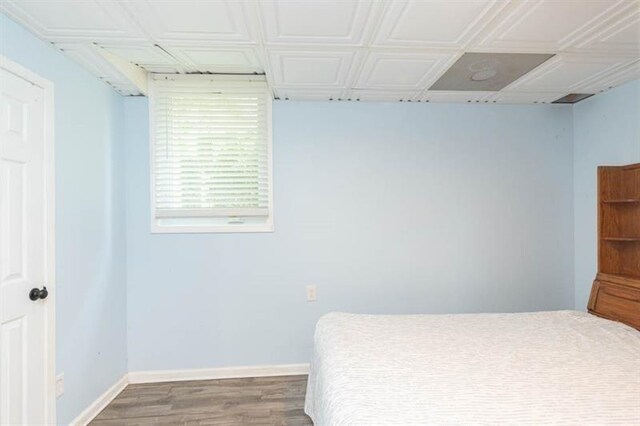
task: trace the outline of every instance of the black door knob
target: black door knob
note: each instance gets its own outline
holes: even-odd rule
[[[44,285],[42,289],[34,288],[30,291],[29,296],[29,298],[33,301],[35,301],[39,299],[43,299],[47,298],[48,295],[48,291]]]

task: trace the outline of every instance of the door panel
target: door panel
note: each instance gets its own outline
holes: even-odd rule
[[[45,259],[45,210],[46,206],[44,172],[44,93],[43,89],[5,70],[0,68],[0,420],[0,424],[43,424],[47,422],[47,392],[46,313],[48,300],[29,300],[29,291],[35,287],[41,288],[45,283],[46,264]]]

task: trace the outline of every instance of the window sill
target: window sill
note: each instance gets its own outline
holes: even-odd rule
[[[200,226],[196,225],[159,225],[155,223],[151,223],[151,234],[177,234],[200,233],[270,233],[274,232],[274,227],[272,223],[266,224],[251,225],[247,224],[229,225]]]

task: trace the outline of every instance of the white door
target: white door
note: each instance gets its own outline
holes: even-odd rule
[[[51,384],[51,348],[48,311],[52,309],[53,297],[48,297],[42,289],[47,285],[49,293],[54,289],[47,280],[50,276],[48,236],[51,220],[47,211],[47,192],[51,187],[48,178],[45,150],[46,135],[45,122],[45,90],[32,82],[0,67],[0,425],[45,424],[51,422],[52,405]]]

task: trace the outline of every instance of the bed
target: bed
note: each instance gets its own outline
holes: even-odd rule
[[[640,288],[608,283],[595,283],[589,312],[565,311],[504,314],[411,315],[371,315],[331,313],[319,319],[314,338],[314,351],[307,388],[305,411],[317,425],[537,424],[599,424],[640,425],[640,333],[635,327],[640,328]]]

